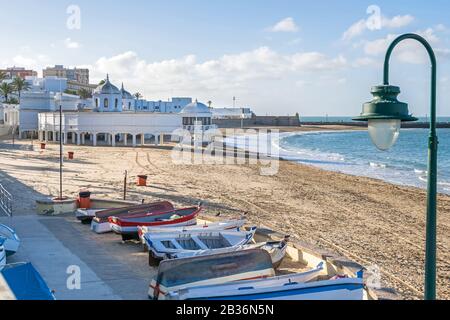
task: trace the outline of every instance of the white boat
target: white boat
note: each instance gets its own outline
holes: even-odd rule
[[[238,281],[228,283],[202,286],[190,287],[176,291],[169,292],[165,298],[171,300],[364,300],[364,283],[362,277],[354,278],[337,278],[319,281],[310,281],[314,279],[302,279],[302,274],[294,274],[263,279]]]
[[[177,232],[173,233],[168,232],[164,233],[158,233],[146,234],[144,237],[146,244],[149,249],[149,258],[163,259],[168,258],[168,255],[177,253],[201,250],[206,250],[223,248],[236,247],[249,243],[252,239],[256,230],[256,227],[252,227],[247,231],[221,231],[178,233]]]
[[[6,251],[4,247],[4,242],[7,240],[4,238],[0,237],[0,270],[2,270],[6,264]]]
[[[262,249],[268,252],[271,258],[273,267],[275,270],[279,267],[283,260],[285,256],[288,245],[287,245],[289,237],[287,235],[284,240],[280,241],[265,242],[253,244],[247,244],[239,246],[233,247],[214,249],[207,250],[187,251],[168,255],[168,258],[173,259],[193,257],[198,256],[202,256],[219,254],[228,252],[232,252],[255,249]]]
[[[168,260],[161,262],[156,276],[151,281],[148,294],[151,299],[164,299],[167,293],[171,291],[175,291],[193,286],[197,286],[209,284],[217,284],[247,279],[265,278],[275,276],[275,272],[272,266],[271,259],[266,251],[259,249],[244,251],[232,252],[210,256],[202,256],[184,259],[180,259]]]
[[[0,225],[0,237],[6,238],[5,239],[4,243],[4,247],[7,256],[10,256],[14,254],[18,251],[20,244],[20,240],[15,231],[11,228],[5,225],[1,224]]]
[[[142,243],[145,244],[144,235],[148,233],[165,233],[169,232],[174,233],[178,232],[179,233],[195,232],[218,231],[236,229],[238,232],[242,226],[243,227],[246,222],[246,219],[242,218],[241,219],[221,221],[222,222],[210,223],[198,224],[190,226],[175,227],[167,226],[138,226],[138,231],[139,237]]]
[[[75,213],[77,219],[83,223],[83,224],[87,224],[92,222],[93,218],[95,218],[97,212],[104,211],[108,209],[83,209],[79,208]]]

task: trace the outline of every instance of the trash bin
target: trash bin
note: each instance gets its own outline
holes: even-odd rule
[[[74,157],[74,152],[68,152],[68,157],[69,159],[73,159]]]
[[[91,197],[91,192],[87,191],[81,191],[80,190],[78,199],[79,205],[79,207],[85,209],[89,209],[91,206],[90,195]]]
[[[147,177],[149,176],[145,175],[138,175],[138,183],[137,181],[138,186],[146,186],[147,184]]]
[[[41,150],[46,149],[46,143],[41,143],[40,146],[40,148],[43,149]]]

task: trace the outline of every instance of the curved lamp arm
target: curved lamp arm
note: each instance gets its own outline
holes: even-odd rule
[[[436,133],[436,89],[437,67],[436,57],[430,44],[422,37],[416,34],[404,34],[395,39],[389,47],[386,54],[384,65],[384,85],[389,85],[389,62],[393,49],[402,41],[408,39],[416,40],[424,46],[430,56],[432,70],[431,75],[431,99],[430,126],[428,166],[427,211],[426,240],[425,275],[425,299],[433,301],[436,297],[436,247],[437,193],[437,157],[438,139]]]

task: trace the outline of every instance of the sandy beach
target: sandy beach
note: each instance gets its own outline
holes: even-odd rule
[[[380,268],[383,284],[395,288],[403,298],[421,298],[422,293],[425,238],[425,190],[409,187],[396,186],[378,180],[324,171],[313,167],[284,161],[280,162],[278,175],[270,176],[261,176],[259,165],[176,165],[171,161],[172,144],[162,146],[141,148],[121,147],[92,147],[68,145],[63,148],[75,152],[75,159],[64,161],[64,179],[63,192],[65,196],[75,197],[81,188],[87,188],[98,198],[122,199],[123,195],[123,185],[124,171],[129,171],[127,200],[171,200],[178,206],[192,205],[202,200],[205,205],[206,213],[213,215],[219,213],[225,217],[234,217],[247,211],[249,221],[259,226],[267,226],[291,235],[296,239],[339,253],[367,267],[376,265]],[[58,195],[59,185],[59,145],[49,143],[46,150],[40,150],[36,140],[32,151],[31,141],[16,141],[16,147],[10,147],[11,140],[2,140],[0,144],[0,174],[3,184],[16,198],[14,210],[16,215],[34,215],[35,199]],[[450,299],[450,196],[440,195],[438,205],[438,298]],[[149,187],[137,187],[135,181],[138,174],[148,174]],[[320,126],[294,129],[297,130],[324,130]],[[326,127],[332,130],[350,129],[338,127]]]

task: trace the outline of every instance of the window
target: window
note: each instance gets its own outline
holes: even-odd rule
[[[129,102],[128,104],[128,108],[130,111],[131,107],[131,102]]]
[[[99,105],[99,99],[97,99],[99,98],[95,99],[95,105],[97,109]]]
[[[115,109],[119,108],[118,107],[118,100],[116,97],[115,102]]]
[[[104,100],[104,108],[108,108],[109,106],[109,101],[106,97]]]

